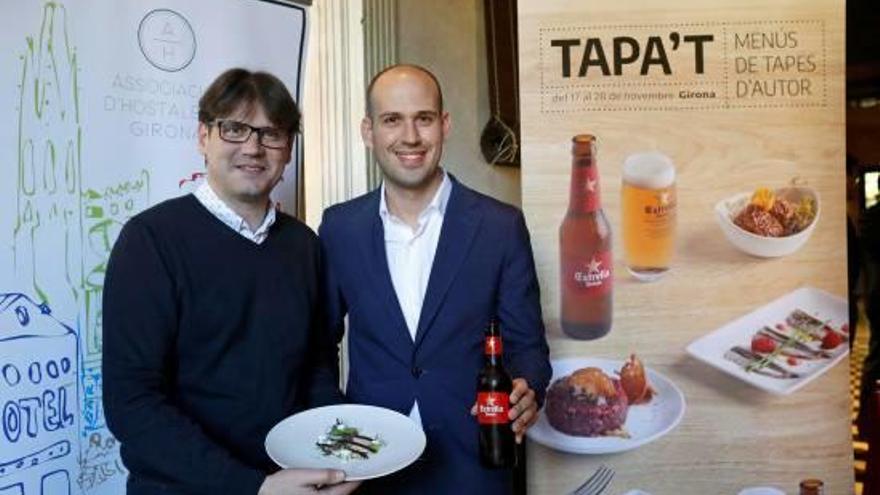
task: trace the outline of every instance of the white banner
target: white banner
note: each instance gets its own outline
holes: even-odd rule
[[[106,428],[101,403],[101,297],[106,259],[122,225],[132,215],[160,201],[192,191],[205,167],[196,144],[198,99],[205,88],[221,71],[236,66],[272,72],[285,82],[298,102],[302,93],[307,10],[295,4],[268,0],[69,0],[65,2],[0,0],[0,119],[0,198],[0,430],[0,495],[124,494],[126,471],[118,456],[118,445]],[[302,154],[300,142],[275,198],[286,212],[297,212],[297,172]]]

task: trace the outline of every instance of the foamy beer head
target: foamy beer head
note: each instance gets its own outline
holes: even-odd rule
[[[634,187],[645,189],[660,190],[674,185],[675,179],[675,169],[671,159],[659,152],[644,152],[630,155],[624,162],[623,175],[624,184],[628,184]]]
[[[622,231],[625,262],[630,273],[639,280],[655,280],[669,270],[674,251],[676,214],[675,168],[670,158],[658,152],[646,152],[631,155],[625,160],[623,168],[622,207]]]

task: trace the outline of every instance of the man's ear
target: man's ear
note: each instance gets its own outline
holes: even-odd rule
[[[444,111],[441,117],[442,121],[442,125],[443,135],[444,140],[447,138],[451,130],[451,118],[450,114],[446,111]]]
[[[373,149],[373,143],[372,119],[369,117],[364,117],[361,122],[361,126],[360,127],[362,139],[365,145],[369,149]]]
[[[206,146],[207,148],[207,141],[210,131],[210,127],[203,122],[199,122],[198,127],[198,151],[203,155],[207,154]]]

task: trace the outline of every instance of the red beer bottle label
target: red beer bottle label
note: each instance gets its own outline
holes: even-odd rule
[[[563,258],[563,278],[566,284],[573,292],[588,295],[602,295],[611,292],[613,281],[613,257],[611,251],[597,252],[588,258],[577,258],[573,259]]]
[[[576,210],[584,212],[592,212],[597,210],[601,207],[600,202],[600,195],[598,175],[598,167],[594,165],[589,166],[580,166],[576,167],[572,170],[571,187],[571,201],[576,202]]]
[[[500,336],[487,336],[484,342],[484,354],[488,356],[489,355],[500,356],[502,353],[502,342]]]
[[[509,394],[504,392],[479,392],[477,399],[477,411],[478,421],[481,425],[504,424],[509,424],[508,412],[509,410]]]

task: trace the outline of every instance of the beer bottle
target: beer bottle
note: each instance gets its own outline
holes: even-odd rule
[[[610,331],[612,319],[613,258],[612,254],[610,225],[601,207],[596,156],[596,139],[591,134],[574,135],[572,146],[572,165],[569,208],[560,228],[560,271],[561,327],[566,334],[573,338],[587,340],[600,338]]]
[[[816,479],[805,479],[800,482],[799,487],[799,495],[824,495],[824,484],[822,480]]]
[[[515,462],[515,446],[514,435],[509,417],[509,397],[512,390],[512,379],[503,365],[502,356],[502,342],[499,325],[496,319],[492,319],[485,333],[484,350],[484,365],[478,376],[477,416],[479,425],[479,449],[481,462],[485,467],[496,468],[514,467]]]

